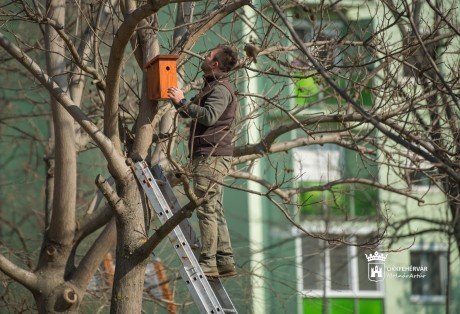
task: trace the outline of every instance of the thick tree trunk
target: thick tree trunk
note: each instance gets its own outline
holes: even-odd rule
[[[79,302],[77,289],[64,281],[73,268],[72,249],[75,231],[76,181],[76,156],[74,120],[52,95],[50,95],[50,102],[52,110],[52,125],[54,129],[51,133],[54,137],[49,141],[54,147],[49,147],[50,159],[54,159],[54,165],[49,169],[53,172],[47,185],[47,192],[54,195],[48,195],[46,230],[36,272],[38,280],[38,286],[34,295],[37,304],[37,308],[40,313],[54,313],[77,310]],[[45,29],[45,40],[46,48],[50,51],[47,55],[47,71],[49,76],[54,78],[62,90],[67,90],[65,55],[65,44],[54,28],[48,25]],[[65,18],[65,0],[47,1],[48,17],[59,25],[64,26]]]
[[[126,206],[123,211],[117,213],[117,237],[116,268],[111,303],[111,313],[141,313],[146,262],[145,257],[136,254],[136,250],[147,241],[151,215],[146,205],[141,202],[141,197],[136,179],[132,175],[118,184],[118,195],[123,199]],[[143,69],[141,99],[138,118],[136,122],[136,138],[129,156],[135,161],[146,159],[152,140],[154,127],[152,122],[157,111],[157,102],[149,100],[147,96],[147,77],[145,69]],[[141,69],[145,63],[158,54],[159,50],[157,34],[152,30],[146,27],[135,35],[134,47],[137,47],[135,53]],[[126,5],[129,12],[132,8],[133,2],[127,0]],[[144,27],[149,25],[143,20]]]
[[[117,213],[116,219],[117,233],[116,268],[112,293],[111,306],[111,313],[141,313],[142,308],[143,288],[146,264],[146,260],[137,254],[137,249],[147,241],[149,225],[148,217],[150,217],[147,206],[143,206],[138,186],[133,174],[118,186],[118,195],[120,195],[126,205],[123,211]]]
[[[155,116],[158,111],[158,101],[150,100],[148,97],[148,90],[147,71],[143,66],[154,57],[159,54],[160,50],[157,33],[151,29],[144,26],[145,29],[137,31],[136,42],[137,47],[136,51],[139,56],[139,65],[142,69],[142,82],[141,98],[138,117],[136,123],[136,137],[131,154],[130,155],[133,160],[146,160],[151,146],[155,127]],[[153,18],[157,27],[157,18],[154,14]],[[147,24],[144,19],[139,25]]]
[[[170,165],[167,159],[167,152],[166,150],[168,146],[173,148],[177,138],[177,136],[173,135],[174,125],[174,119],[176,112],[175,108],[171,105],[170,105],[169,109],[165,110],[161,118],[158,128],[159,139],[154,148],[151,159],[151,164],[160,164],[164,170],[170,170]],[[185,25],[192,22],[194,5],[191,3],[179,3],[176,15],[176,28],[173,35],[173,41],[174,45],[178,44],[187,33],[187,27]],[[178,72],[177,79],[179,88],[183,89],[184,85],[183,76],[183,66],[177,70]],[[168,137],[168,141],[162,144],[160,138],[165,135]]]
[[[38,271],[46,273],[48,278],[61,278],[61,282],[69,269],[68,260],[74,235],[75,227],[76,183],[76,157],[74,129],[74,120],[64,108],[51,95],[50,100],[53,114],[54,138],[54,156],[55,160],[54,175],[54,182],[52,210],[49,220],[49,227],[45,233],[44,244],[39,258]],[[68,86],[64,76],[65,70],[65,53],[63,41],[52,27],[48,26],[46,30],[45,43],[51,53],[47,54],[47,66],[49,75],[55,77],[61,88],[65,90]],[[63,25],[65,16],[65,0],[49,2],[49,16],[58,23]],[[60,282],[54,282],[53,284],[60,284]],[[46,284],[51,284],[52,280]]]
[[[34,294],[35,299],[37,306],[38,313],[79,313],[79,306],[85,291],[79,291],[76,287],[71,284],[66,282],[62,282],[62,278],[54,275],[51,271],[48,276],[44,275],[40,280],[46,286],[44,291],[50,291],[49,294],[39,293]]]

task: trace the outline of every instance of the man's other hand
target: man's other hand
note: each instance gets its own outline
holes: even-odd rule
[[[179,104],[179,102],[183,99],[184,99],[184,92],[176,87],[171,87],[169,88],[168,89],[168,96],[175,104]]]

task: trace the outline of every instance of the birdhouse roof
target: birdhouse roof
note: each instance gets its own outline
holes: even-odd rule
[[[161,54],[156,56],[145,65],[145,68],[147,68],[152,65],[156,62],[166,60],[175,60],[179,58],[179,55],[175,54]]]

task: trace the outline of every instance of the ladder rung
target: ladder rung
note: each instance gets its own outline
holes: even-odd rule
[[[219,279],[210,281],[205,276],[194,254],[193,249],[199,248],[199,243],[188,221],[184,220],[181,224],[174,229],[168,236],[184,267],[180,271],[181,275],[187,286],[196,304],[202,313],[230,313],[237,313],[224,287]],[[134,171],[145,192],[148,199],[160,218],[159,220],[164,223],[178,210],[179,204],[170,185],[159,166],[154,166],[155,176],[153,176],[146,162],[142,161],[134,164]],[[183,233],[181,225],[187,230],[187,233]],[[225,309],[220,305],[225,305]]]

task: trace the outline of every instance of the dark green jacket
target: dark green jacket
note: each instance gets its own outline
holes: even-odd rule
[[[237,107],[237,100],[227,75],[221,77],[204,77],[205,84],[201,92],[190,101],[186,101],[181,104],[174,104],[182,116],[187,116],[193,119],[190,128],[189,150],[192,156],[202,155],[225,156],[233,156],[233,138],[232,125],[234,121]]]

